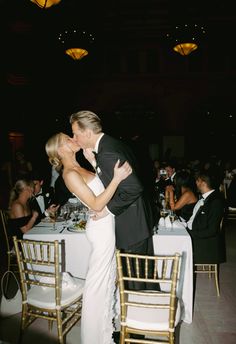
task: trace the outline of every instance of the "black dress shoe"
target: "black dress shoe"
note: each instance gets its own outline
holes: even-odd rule
[[[119,344],[120,340],[120,332],[118,331],[114,332],[113,332],[112,338],[113,337],[115,343],[118,344]]]

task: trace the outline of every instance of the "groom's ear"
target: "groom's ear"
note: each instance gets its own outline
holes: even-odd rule
[[[93,135],[93,131],[91,129],[87,128],[85,132],[87,138],[90,139],[91,139],[92,135]]]

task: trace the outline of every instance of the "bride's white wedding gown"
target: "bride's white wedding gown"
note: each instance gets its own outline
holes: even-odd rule
[[[85,284],[83,295],[83,301],[81,323],[81,344],[114,344],[112,337],[113,328],[115,283],[116,273],[115,246],[115,227],[114,216],[108,214],[107,216],[96,221],[89,219],[86,226],[86,234],[92,248]],[[99,178],[96,175],[93,180],[88,183],[89,188],[93,191],[95,195],[99,195],[105,188]]]

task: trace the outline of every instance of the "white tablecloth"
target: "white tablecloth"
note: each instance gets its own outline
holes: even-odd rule
[[[187,323],[192,323],[193,284],[192,248],[190,236],[184,228],[174,228],[172,231],[168,230],[159,230],[157,234],[153,236],[154,248],[155,254],[164,255],[178,253],[182,255],[180,271],[180,279],[178,285],[178,295],[183,305],[183,310],[182,320]],[[65,229],[62,233],[60,233],[61,227],[54,231],[52,229],[52,225],[48,226],[38,224],[40,225],[32,228],[28,233],[24,234],[24,239],[37,240],[45,240],[49,241],[60,240],[65,240],[65,251],[66,255],[65,259],[66,271],[70,272],[73,276],[85,279],[88,268],[88,265],[91,248],[90,244],[87,239],[85,232],[81,233],[74,233]]]
[[[85,279],[87,272],[89,259],[91,248],[89,241],[87,239],[85,232],[81,232],[77,233],[71,232],[65,229],[61,234],[61,227],[54,231],[52,229],[52,225],[47,226],[39,224],[39,225],[34,227],[22,237],[25,239],[34,240],[54,241],[55,240],[65,240],[65,270],[70,273],[74,276],[80,278]]]
[[[187,323],[192,323],[193,297],[193,270],[192,249],[192,245],[191,238],[185,228],[174,228],[173,230],[159,229],[157,234],[153,236],[154,248],[154,253],[157,255],[166,255],[170,254],[179,253],[182,255],[180,269],[180,273],[178,285],[177,290],[177,294],[182,303],[183,309],[182,316],[182,320]]]

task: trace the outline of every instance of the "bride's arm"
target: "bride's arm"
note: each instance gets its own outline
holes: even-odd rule
[[[80,199],[84,203],[90,208],[95,211],[101,211],[104,207],[110,200],[114,194],[120,182],[126,178],[132,173],[132,169],[130,165],[126,162],[120,167],[119,166],[120,161],[118,160],[114,168],[114,175],[112,180],[104,191],[99,195],[97,197],[87,185],[79,173],[75,170],[70,170],[66,172],[63,172],[63,178],[68,189]]]

